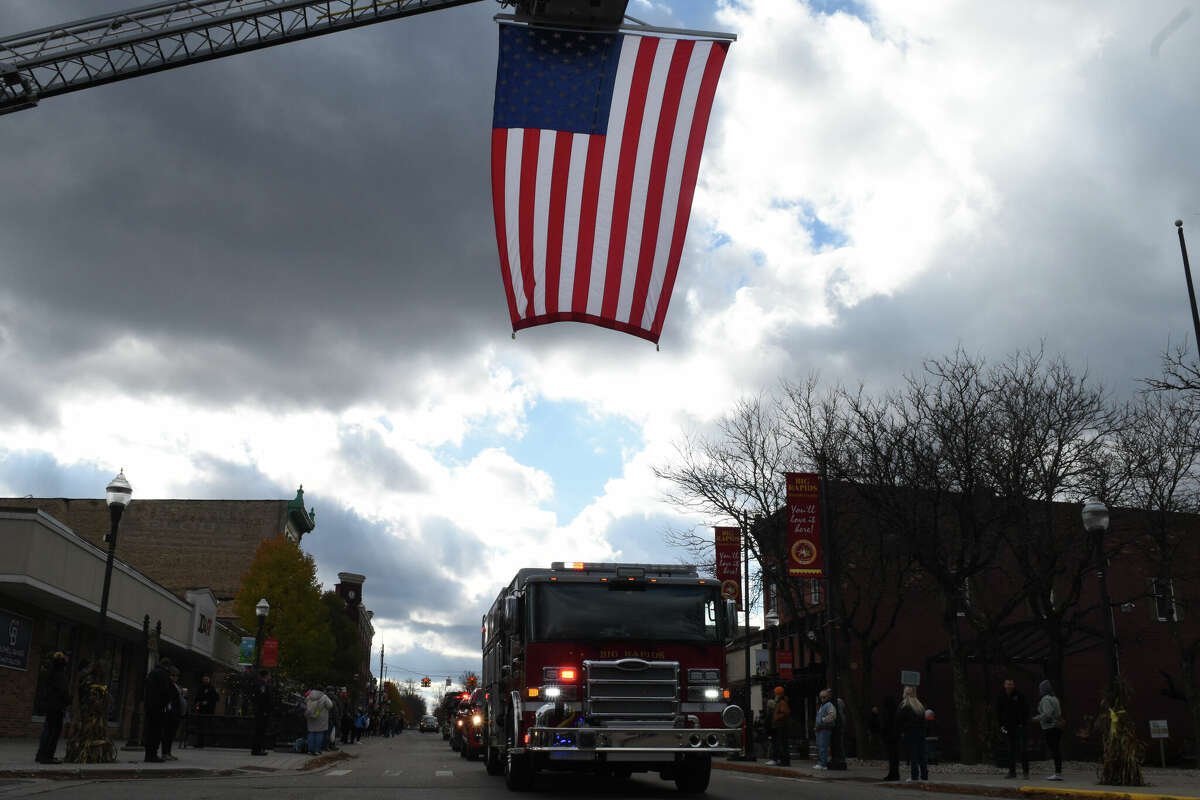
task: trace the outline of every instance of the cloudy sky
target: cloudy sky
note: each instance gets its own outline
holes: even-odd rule
[[[667,527],[700,524],[665,504],[650,468],[667,462],[681,433],[710,425],[739,398],[818,371],[824,380],[885,388],[959,345],[990,360],[1042,342],[1122,395],[1134,392],[1168,346],[1193,339],[1173,219],[1182,217],[1199,250],[1200,9],[1184,1],[1012,3],[631,0],[629,14],[652,24],[737,32],[716,98],[685,251],[661,344],[570,322],[511,333],[495,250],[488,152],[498,42],[492,2],[386,23],[48,99],[40,107],[0,118],[0,496],[96,496],[121,466],[141,498],[290,498],[302,482],[319,524],[305,542],[328,586],[340,571],[361,572],[391,676],[447,675],[477,666],[479,615],[516,568],[575,559],[680,560],[662,541]],[[120,0],[0,0],[0,36],[123,8]]]

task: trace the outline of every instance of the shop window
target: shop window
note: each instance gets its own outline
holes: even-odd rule
[[[1178,609],[1176,605],[1173,580],[1150,579],[1150,590],[1153,597],[1152,609],[1156,620],[1162,622],[1177,621],[1179,618]]]
[[[813,578],[809,580],[809,604],[815,606],[821,604],[821,580]]]

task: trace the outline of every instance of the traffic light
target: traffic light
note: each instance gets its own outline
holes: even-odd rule
[[[474,688],[477,684],[477,677],[473,675],[470,675],[467,680],[467,684],[468,688]]]
[[[427,687],[431,686],[431,680],[428,676],[421,679],[421,687]]]

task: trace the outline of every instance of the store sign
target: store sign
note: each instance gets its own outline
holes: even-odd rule
[[[738,527],[716,527],[715,532],[716,576],[721,585],[723,598],[736,600],[740,611],[743,607],[741,592],[741,533]]]
[[[787,515],[788,575],[794,577],[821,578],[825,576],[820,542],[821,530],[818,475],[814,473],[786,473],[786,507]]]
[[[18,670],[27,670],[32,638],[33,620],[23,616],[0,610],[0,667]]]
[[[1150,732],[1150,738],[1155,739],[1165,739],[1169,738],[1168,724],[1168,720],[1149,720]]]

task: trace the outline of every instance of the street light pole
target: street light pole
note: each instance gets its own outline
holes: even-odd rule
[[[1117,655],[1112,607],[1107,582],[1107,560],[1104,554],[1104,537],[1109,527],[1109,510],[1100,500],[1092,498],[1085,503],[1082,510],[1083,525],[1087,531],[1093,535],[1093,543],[1097,560],[1097,575],[1099,586],[1104,637],[1110,687],[1115,687],[1119,679],[1119,664]]]
[[[1175,220],[1179,240],[1189,296],[1197,352],[1200,353],[1200,315],[1197,311],[1197,306],[1183,230],[1183,220]]]
[[[106,626],[108,605],[120,519],[131,498],[131,487],[121,469],[116,477],[111,481],[106,489],[106,500],[110,513],[110,532],[106,538],[108,548],[105,572],[100,605],[96,644],[96,659],[102,656],[104,634]]]
[[[256,638],[254,665],[254,669],[256,677],[261,665],[261,655],[263,644],[264,625],[269,613],[270,607],[268,601],[263,597],[256,605],[256,611],[258,623]]]
[[[819,480],[819,497],[821,525],[827,582],[826,605],[827,616],[826,627],[829,680],[829,687],[832,694],[831,701],[837,711],[830,749],[829,770],[847,770],[847,764],[842,740],[845,728],[840,700],[837,645],[837,614],[840,607],[839,586],[839,564],[827,513],[827,493],[828,489],[824,462],[822,458]]]
[[[750,531],[743,518],[741,527],[743,558],[743,581],[742,598],[745,617],[744,628],[745,646],[744,650],[745,666],[745,712],[744,716],[745,732],[744,743],[745,749],[741,760],[756,761],[753,739],[754,718],[753,713],[751,667],[750,612],[749,590],[750,586],[749,565],[749,539]]]

